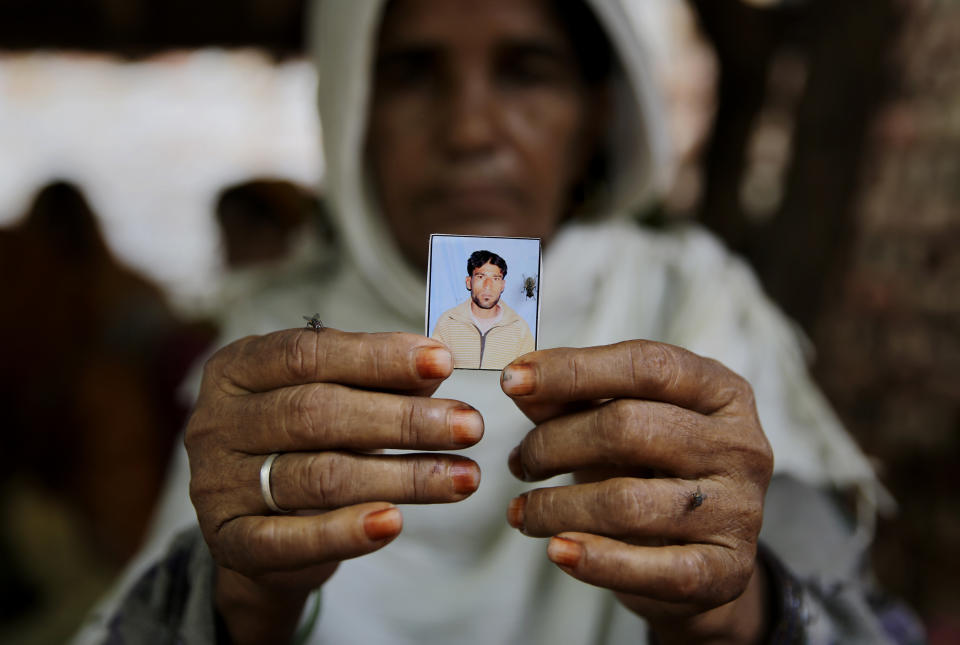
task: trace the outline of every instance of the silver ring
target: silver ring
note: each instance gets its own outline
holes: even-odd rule
[[[276,513],[288,513],[289,511],[278,506],[272,493],[271,482],[271,475],[273,464],[276,459],[281,453],[276,452],[269,455],[262,464],[260,471],[260,483],[261,491],[264,501],[270,510]]]

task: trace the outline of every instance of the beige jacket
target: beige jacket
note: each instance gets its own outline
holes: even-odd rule
[[[484,334],[480,333],[471,316],[470,301],[468,300],[442,314],[438,321],[432,337],[448,345],[453,353],[456,368],[485,369],[499,370],[519,356],[535,350],[535,340],[528,325],[515,311],[502,301],[503,315],[500,321]]]

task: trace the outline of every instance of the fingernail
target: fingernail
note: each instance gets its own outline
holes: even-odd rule
[[[526,501],[526,495],[521,495],[511,500],[508,505],[507,516],[508,523],[514,528],[522,531],[524,528],[524,513]]]
[[[402,527],[402,516],[399,510],[395,507],[391,507],[383,510],[372,512],[365,517],[363,522],[364,530],[368,538],[373,541],[377,541],[396,536],[400,531]]]
[[[451,374],[453,367],[452,356],[448,350],[442,347],[431,346],[419,348],[416,355],[416,368],[420,377],[426,379],[430,379],[445,378]]]
[[[468,494],[474,492],[477,488],[479,484],[479,471],[473,462],[464,460],[453,463],[450,468],[450,474],[453,485],[454,492],[458,494]]]
[[[547,553],[549,559],[558,565],[571,568],[576,566],[582,557],[583,547],[578,543],[565,538],[553,537],[548,544]]]
[[[518,445],[513,448],[508,457],[508,467],[513,475],[517,478],[523,481],[527,480],[526,474],[523,468],[521,457],[521,445]]]
[[[532,366],[524,364],[507,366],[503,371],[501,379],[502,390],[509,395],[513,395],[517,396],[530,394],[535,389],[535,373]]]
[[[479,441],[483,434],[484,426],[482,417],[479,412],[472,410],[464,410],[453,410],[451,413],[451,425],[453,438],[454,442],[460,445],[467,446],[472,445]]]

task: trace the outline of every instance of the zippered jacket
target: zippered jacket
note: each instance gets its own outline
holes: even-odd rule
[[[469,299],[459,305],[443,313],[439,319],[432,337],[448,345],[452,351],[456,368],[491,369],[500,370],[519,356],[535,350],[535,340],[526,321],[503,301],[499,303],[503,310],[502,318],[483,335],[473,321]]]

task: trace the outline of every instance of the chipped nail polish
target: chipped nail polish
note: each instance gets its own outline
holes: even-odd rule
[[[431,346],[419,348],[416,355],[416,367],[419,377],[426,379],[432,379],[445,378],[451,374],[453,367],[452,356],[448,350],[442,347]]]
[[[479,473],[478,469],[473,462],[464,460],[453,463],[450,468],[450,476],[453,483],[454,492],[458,494],[466,494],[473,493],[477,488],[479,484]]]
[[[469,446],[474,444],[479,441],[483,434],[484,426],[482,416],[476,410],[453,410],[450,415],[451,419],[451,426],[454,443],[464,446]]]
[[[501,378],[501,384],[503,391],[509,395],[518,396],[527,395],[533,392],[536,386],[535,377],[535,371],[532,366],[525,364],[509,365],[503,370]]]
[[[571,568],[576,566],[582,557],[583,549],[582,545],[569,539],[558,537],[552,537],[548,545],[547,554],[549,559],[558,565]]]
[[[399,510],[395,507],[391,507],[383,510],[372,512],[365,517],[363,523],[364,530],[367,536],[370,540],[377,541],[392,537],[398,534],[402,527],[402,517]]]
[[[524,528],[524,514],[526,499],[526,495],[521,495],[511,500],[508,505],[507,516],[508,523],[514,528],[522,531]]]

